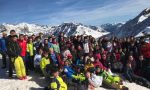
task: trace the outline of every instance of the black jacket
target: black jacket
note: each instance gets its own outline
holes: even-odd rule
[[[9,41],[8,44],[8,55],[11,57],[16,57],[20,55],[21,51],[21,49],[18,43],[17,42]]]

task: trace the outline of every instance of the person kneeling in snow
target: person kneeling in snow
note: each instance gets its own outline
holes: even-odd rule
[[[44,90],[67,90],[67,86],[65,82],[63,80],[59,75],[59,69],[58,71],[57,67],[53,67],[55,68],[51,68],[50,71],[52,75],[50,75],[51,77],[50,78],[50,82],[49,86],[44,88]]]
[[[35,72],[40,73],[42,73],[40,67],[40,62],[42,58],[43,51],[42,48],[39,48],[37,51],[37,53],[34,57],[34,64]]]
[[[69,65],[69,62],[67,61],[65,61],[64,72],[68,78],[73,79],[71,80],[84,81],[85,79],[85,78],[83,74],[83,73],[80,72],[80,71],[76,73]],[[78,70],[79,70],[79,69],[78,68]]]
[[[40,67],[45,77],[49,77],[48,76],[46,72],[46,67],[49,63],[50,65],[49,53],[49,49],[48,48],[44,48],[43,52],[44,50],[43,56],[40,62]]]

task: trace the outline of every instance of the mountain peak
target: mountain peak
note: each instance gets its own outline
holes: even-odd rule
[[[35,34],[39,34],[37,33],[42,32],[46,34],[53,34],[57,35],[61,32],[64,32],[65,36],[78,35],[90,35],[96,38],[100,37],[104,35],[108,34],[110,33],[106,31],[100,27],[94,26],[93,27],[95,28],[89,27],[91,26],[84,25],[81,23],[71,23],[73,22],[67,23],[63,23],[60,25],[56,26],[44,25],[30,24],[23,22],[24,23],[14,24],[4,24],[0,26],[0,32],[6,31],[9,35],[9,31],[13,29],[16,30],[16,31],[19,35],[19,33],[30,34],[28,35]]]

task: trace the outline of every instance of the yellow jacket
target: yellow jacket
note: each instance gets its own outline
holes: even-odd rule
[[[61,77],[58,76],[57,78],[52,77],[54,78],[50,78],[52,79],[49,86],[47,87],[51,90],[51,89],[54,90],[67,90],[67,85],[66,84]]]
[[[33,53],[34,51],[33,43],[28,43],[27,46],[27,51],[31,57],[32,56],[35,54]]]
[[[50,64],[50,62],[49,58],[43,57],[40,62],[40,67],[44,75],[46,76],[46,72],[45,71],[46,65]]]
[[[86,64],[84,68],[86,71],[89,67],[90,68],[95,66],[92,64]]]

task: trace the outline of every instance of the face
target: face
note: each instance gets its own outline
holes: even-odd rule
[[[41,48],[39,51],[39,54],[42,54],[43,52],[43,50]]]
[[[52,38],[51,39],[50,37],[49,42],[52,42]]]
[[[16,35],[16,32],[10,32],[10,35]]]
[[[47,52],[43,54],[45,55],[43,56],[48,57],[48,53]]]
[[[90,72],[86,72],[86,77],[89,78],[90,78],[91,75]]]
[[[83,58],[85,57],[81,56],[81,60],[85,59]]]
[[[35,37],[35,36],[33,35],[32,37],[34,41]]]
[[[53,74],[54,78],[55,77],[59,76],[59,72],[58,71],[54,73]]]
[[[133,61],[134,57],[133,59],[133,56],[129,56],[129,60],[132,61]]]
[[[13,41],[16,42],[17,41],[17,37],[13,37]]]
[[[54,39],[54,42],[56,42],[56,39]]]
[[[65,64],[67,67],[69,64],[69,62],[66,61]]]
[[[120,54],[122,51],[122,49],[119,49]]]
[[[63,33],[61,33],[60,36],[63,36]]]
[[[32,38],[30,38],[29,41],[32,42]]]
[[[44,42],[45,42],[46,45],[48,42],[47,38]]]
[[[105,60],[106,60],[106,55],[104,55],[106,54],[102,55],[102,59]]]
[[[3,37],[6,37],[8,35],[5,33],[4,32]]]
[[[24,39],[27,40],[28,38],[27,34],[26,36],[25,34]]]
[[[100,72],[102,70],[99,68],[97,68],[97,72]]]
[[[81,46],[78,46],[79,51],[81,48]]]
[[[141,56],[140,55],[139,60],[143,61],[141,60],[144,60],[143,56]]]
[[[20,40],[24,40],[24,37],[22,36],[19,37]]]
[[[51,54],[55,53],[54,52],[52,48],[49,49],[50,53]]]

